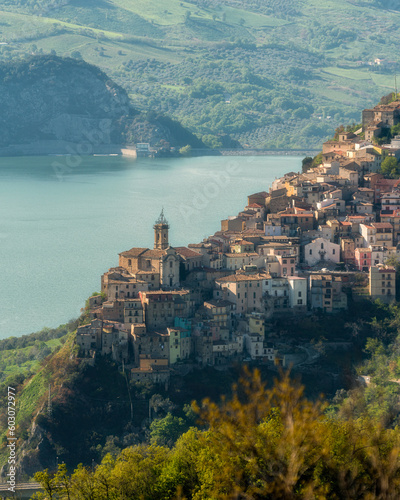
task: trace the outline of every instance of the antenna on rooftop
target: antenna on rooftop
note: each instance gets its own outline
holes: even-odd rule
[[[397,75],[395,72],[395,98],[397,101]]]

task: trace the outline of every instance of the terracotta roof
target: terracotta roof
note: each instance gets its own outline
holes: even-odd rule
[[[394,227],[389,223],[372,223],[372,227],[377,228],[387,229],[391,229]]]
[[[231,302],[227,300],[219,299],[213,299],[204,302],[204,305],[210,305],[214,307],[229,307],[234,306],[234,303]]]
[[[134,247],[127,251],[121,252],[119,255],[126,257],[134,257],[134,258],[139,256],[148,249],[146,248]]]
[[[225,253],[224,255],[228,257],[242,257],[246,256],[247,257],[254,256],[258,257],[259,254],[255,252],[248,252],[246,253]]]
[[[165,250],[151,249],[153,250],[147,249],[146,250],[141,256],[144,257],[152,259],[156,259],[161,257],[165,254]]]
[[[192,243],[188,244],[188,247],[191,248],[210,248],[211,246],[211,244],[203,242],[201,243]],[[180,247],[174,247],[175,249]]]
[[[159,273],[157,272],[152,271],[138,270],[140,271],[135,271],[135,275],[159,275]]]
[[[250,208],[263,208],[263,206],[259,204],[255,203],[251,203],[253,204],[247,205],[246,209],[247,207]]]
[[[144,284],[148,282],[141,280],[132,277],[132,278],[125,280],[110,280],[109,279],[108,284],[121,284],[121,282],[128,284]]]
[[[258,274],[249,275],[243,274],[236,274],[232,275],[221,278],[215,280],[216,282],[227,283],[234,282],[255,281],[259,281],[263,279],[267,279],[264,275],[264,277]]]
[[[267,196],[268,194],[268,192],[263,191],[261,192],[255,193],[248,196],[258,196],[256,195]]]
[[[191,248],[183,247],[174,247],[175,251],[182,257],[187,258],[200,258],[203,256],[200,253],[190,249]]]
[[[330,204],[320,208],[321,211],[329,209],[336,208],[336,204],[334,203],[332,203]]]
[[[189,290],[167,290],[169,291],[161,290],[153,290],[155,291],[150,291],[140,292],[141,295],[147,297],[152,297],[152,298],[157,295],[163,296],[174,295],[186,295],[190,293]]]
[[[251,245],[254,243],[245,240],[241,240],[236,242],[233,244],[247,245]]]

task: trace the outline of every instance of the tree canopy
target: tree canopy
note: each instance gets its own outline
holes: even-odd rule
[[[400,176],[400,166],[398,160],[394,157],[389,156],[391,157],[386,157],[383,161],[381,165],[381,173],[386,177],[393,178],[399,178]]]
[[[326,499],[397,499],[400,494],[400,436],[396,430],[386,429],[379,423],[367,417],[361,419],[345,418],[326,413],[326,404],[321,400],[311,402],[304,398],[302,386],[292,384],[288,374],[282,376],[271,389],[267,389],[261,379],[259,371],[246,375],[234,389],[232,400],[222,400],[219,405],[205,399],[200,406],[194,407],[200,418],[204,430],[192,428],[180,437],[173,448],[143,444],[124,449],[115,460],[110,454],[105,456],[101,464],[91,469],[80,466],[69,477],[61,465],[54,475],[45,470],[36,474],[35,479],[41,482],[45,491],[39,498],[54,498],[55,492],[60,499],[161,499],[189,498],[199,500],[236,498],[284,500],[311,498]]]

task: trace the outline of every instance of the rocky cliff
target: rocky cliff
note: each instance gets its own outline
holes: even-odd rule
[[[142,115],[131,106],[127,93],[98,68],[83,61],[53,56],[40,56],[16,63],[0,64],[0,147],[4,148],[11,145],[44,144],[76,144],[96,146],[115,145],[136,142],[150,142],[153,146],[165,140],[172,146],[183,146],[190,143],[193,147],[201,147],[202,143],[178,123],[161,116]]]

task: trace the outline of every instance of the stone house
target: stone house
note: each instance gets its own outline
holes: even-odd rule
[[[365,247],[374,246],[393,246],[393,227],[390,223],[384,222],[378,223],[374,222],[370,224],[360,224],[360,233],[363,238]]]
[[[340,261],[340,245],[337,244],[323,238],[318,238],[305,246],[304,253],[304,260],[307,265],[312,266],[319,264],[326,261],[337,263]]]
[[[373,300],[379,299],[386,303],[390,303],[396,301],[396,272],[394,268],[383,266],[371,266],[369,272],[369,291],[370,295]]]
[[[263,277],[258,274],[235,274],[226,277],[217,279],[215,282],[216,288],[214,291],[214,298],[219,299],[224,299],[236,305],[236,314],[243,314],[254,311],[262,311],[263,309],[262,297],[263,293],[262,287]]]
[[[309,302],[311,309],[320,309],[326,313],[333,313],[348,309],[347,308],[347,295],[343,292],[342,285],[342,277],[328,274],[311,274],[309,278]]]
[[[140,297],[144,313],[145,323],[148,329],[154,329],[170,327],[174,325],[175,317],[190,317],[194,311],[194,303],[188,290],[181,290],[165,291],[160,290],[156,291],[141,292]]]

